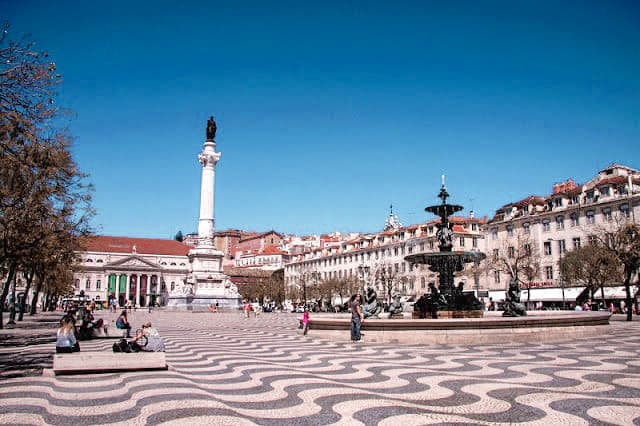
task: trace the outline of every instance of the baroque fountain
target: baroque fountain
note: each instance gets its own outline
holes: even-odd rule
[[[438,252],[412,254],[404,258],[409,262],[429,265],[430,270],[439,274],[439,285],[430,284],[431,292],[422,296],[416,303],[411,317],[400,311],[398,315],[387,318],[376,318],[377,311],[363,321],[362,329],[366,334],[365,341],[370,343],[419,344],[505,344],[518,342],[541,343],[602,335],[609,332],[609,313],[600,311],[576,313],[572,311],[557,312],[551,311],[535,311],[527,316],[519,312],[519,290],[510,283],[507,299],[511,307],[505,316],[499,312],[484,312],[482,303],[476,299],[474,292],[464,291],[462,284],[454,285],[455,274],[463,270],[466,264],[480,261],[487,256],[482,252],[453,251],[453,225],[449,219],[451,215],[462,210],[462,206],[447,203],[448,194],[443,177],[442,186],[438,196],[443,201],[439,204],[427,207],[426,211],[437,215],[441,218],[436,236],[439,244]],[[349,340],[350,314],[331,315],[314,315],[309,322],[309,335],[336,341]]]
[[[423,295],[416,303],[414,307],[420,318],[425,318],[428,313],[431,318],[466,318],[483,316],[483,304],[475,296],[474,292],[465,292],[461,282],[458,286],[454,285],[455,273],[462,271],[466,263],[479,262],[487,256],[483,252],[453,251],[453,224],[448,220],[451,215],[462,210],[462,206],[447,203],[448,194],[445,184],[445,179],[443,174],[441,188],[438,197],[442,200],[441,204],[426,207],[425,211],[435,214],[440,217],[440,222],[436,224],[437,230],[436,237],[438,241],[438,252],[412,254],[405,257],[408,262],[415,264],[428,264],[431,271],[438,273],[439,277],[439,286],[430,285],[431,293]]]

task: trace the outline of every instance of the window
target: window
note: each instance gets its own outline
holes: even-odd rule
[[[421,277],[421,289],[425,289],[426,287],[426,281],[424,277]]]
[[[548,220],[544,220],[543,223],[543,231],[545,232],[549,232],[550,230],[550,221]]]
[[[472,223],[471,226],[472,231],[477,231],[477,225],[476,223]]]
[[[546,266],[545,269],[545,275],[546,279],[551,280],[553,279],[553,267],[551,266]]]
[[[515,256],[515,248],[513,246],[509,246],[508,249],[508,257],[510,258],[514,258]]]
[[[74,287],[77,289],[79,289],[80,284],[80,280],[78,279],[76,279],[75,282]]]
[[[399,265],[400,264],[396,263],[394,265],[395,272],[398,273],[400,269]]]
[[[600,192],[601,196],[606,197],[610,196],[611,191],[609,186],[604,186],[600,188]]]
[[[566,251],[566,247],[565,240],[559,240],[558,243],[559,252],[561,253],[565,253]]]
[[[434,248],[434,241],[432,240],[433,241],[429,241],[429,247],[432,251]]]
[[[499,249],[493,249],[493,257],[496,261],[499,257]]]
[[[170,290],[173,291],[175,290],[175,282],[171,282],[170,286]]]
[[[530,224],[528,223],[524,223],[523,226],[523,232],[526,234],[530,234]]]
[[[544,254],[547,255],[551,255],[552,253],[551,242],[547,241],[545,242],[544,243]]]
[[[404,273],[406,270],[406,262],[403,262],[402,265],[402,272]]]
[[[506,228],[507,232],[508,237],[509,236],[513,236],[513,227],[512,225],[508,225]]]
[[[494,280],[496,284],[499,284],[500,282],[500,271],[496,270],[495,272],[494,270]]]
[[[95,262],[98,263],[103,263],[103,260],[101,259],[99,259]]]
[[[97,280],[96,283],[96,290],[100,290],[101,288],[101,280]]]
[[[424,243],[420,243],[420,250],[422,253],[425,249],[425,245]]]
[[[411,244],[408,248],[408,252],[410,255],[413,251],[413,247]]]
[[[86,262],[89,263],[93,263],[93,260],[91,259],[87,259]]]
[[[575,213],[571,213],[570,217],[571,221],[571,226],[574,227],[579,225],[579,216],[578,214],[574,212]]]
[[[493,240],[497,240],[498,238],[498,232],[497,228],[493,228],[491,231],[492,238]]]
[[[611,208],[605,208],[601,210],[605,221],[609,223],[612,219],[612,213]]]
[[[90,279],[87,279],[85,285],[85,289],[88,290],[90,289]]]
[[[574,249],[580,248],[581,246],[581,241],[580,237],[577,237],[573,238],[573,245]]]
[[[595,212],[592,210],[588,210],[585,215],[586,217],[587,224],[594,224],[595,222]]]
[[[586,192],[586,202],[590,203],[594,201],[594,192],[593,190]]]
[[[579,196],[577,195],[575,195],[571,197],[570,205],[571,204],[579,204]]]
[[[465,247],[465,237],[460,237],[460,247]]]
[[[478,246],[478,238],[474,237],[472,239],[472,244],[473,248],[477,248]]]
[[[629,218],[630,216],[629,205],[627,204],[623,204],[619,206],[619,209],[621,213],[624,217]]]
[[[396,247],[394,249],[394,255],[397,256],[399,255],[399,249],[400,248]]]
[[[409,281],[409,286],[410,290],[414,290],[414,280],[412,277]]]
[[[556,219],[556,229],[559,230],[563,230],[564,228],[564,216],[557,216]]]

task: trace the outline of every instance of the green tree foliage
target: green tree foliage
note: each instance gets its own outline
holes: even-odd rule
[[[90,233],[89,221],[93,214],[90,202],[90,187],[83,182],[87,176],[80,172],[70,153],[71,139],[65,128],[58,128],[63,112],[54,104],[56,89],[61,80],[47,54],[35,51],[31,42],[9,40],[9,25],[4,23],[0,37],[0,275],[3,279],[0,297],[0,311],[4,305],[10,285],[16,274],[23,273],[29,286],[35,281],[37,289],[52,297],[65,291],[71,283],[70,273],[76,260],[75,251],[81,248],[82,237]]]

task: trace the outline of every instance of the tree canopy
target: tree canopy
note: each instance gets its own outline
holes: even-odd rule
[[[64,113],[55,103],[56,87],[62,82],[55,65],[45,53],[34,50],[34,44],[25,38],[16,41],[9,38],[9,25],[4,23],[0,37],[0,275],[3,279],[0,297],[0,310],[4,304],[11,284],[14,292],[17,273],[23,273],[37,280],[36,289],[50,293],[62,293],[70,290],[72,269],[83,237],[90,234],[90,220],[94,213],[90,203],[91,186],[85,183],[87,176],[80,171],[70,152],[72,140],[67,129],[60,126]]]

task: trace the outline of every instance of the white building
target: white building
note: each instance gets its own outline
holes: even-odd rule
[[[114,297],[122,306],[128,301],[139,306],[147,306],[153,298],[156,303],[165,304],[169,292],[183,285],[189,272],[189,260],[187,256],[191,247],[173,240],[103,236],[98,236],[87,239],[86,251],[79,253],[81,260],[79,267],[74,272],[74,290],[78,293],[81,289],[90,300],[105,301],[110,297]]]
[[[394,291],[400,292],[406,297],[418,297],[428,291],[428,283],[438,281],[435,273],[431,272],[426,265],[414,265],[404,260],[405,256],[415,253],[437,251],[436,230],[435,224],[441,219],[436,219],[422,224],[400,227],[396,217],[392,220],[387,220],[387,225],[397,223],[399,226],[386,226],[387,230],[380,233],[360,235],[355,238],[341,241],[334,241],[319,248],[300,254],[291,256],[291,262],[285,266],[285,285],[291,287],[305,285],[314,285],[322,280],[337,279],[352,279],[362,283],[363,278],[367,286],[373,286],[379,295],[385,295],[383,279],[391,280]],[[454,224],[454,250],[479,251],[483,244],[479,243],[483,236],[483,229],[486,219],[477,219],[472,216],[468,218],[451,216],[450,221]],[[460,281],[467,283],[470,277],[460,276]],[[368,276],[362,277],[364,271],[368,271]],[[473,288],[474,282],[466,288]]]
[[[619,219],[635,221],[640,214],[640,171],[618,164],[611,164],[586,183],[578,185],[572,179],[553,185],[552,194],[545,196],[530,196],[514,203],[507,204],[496,211],[495,215],[486,226],[485,249],[487,256],[492,256],[496,250],[501,250],[519,235],[528,236],[540,253],[541,265],[541,274],[538,279],[531,283],[526,283],[523,287],[532,287],[530,301],[561,302],[563,287],[565,293],[564,302],[572,301],[580,293],[579,289],[570,290],[564,287],[575,287],[568,283],[562,283],[559,271],[560,258],[567,250],[571,250],[589,242],[589,236],[595,232],[598,227]],[[494,300],[502,300],[510,278],[496,271],[490,271],[482,277],[481,286],[496,291],[491,294]],[[526,300],[528,296],[525,291],[522,299]]]

